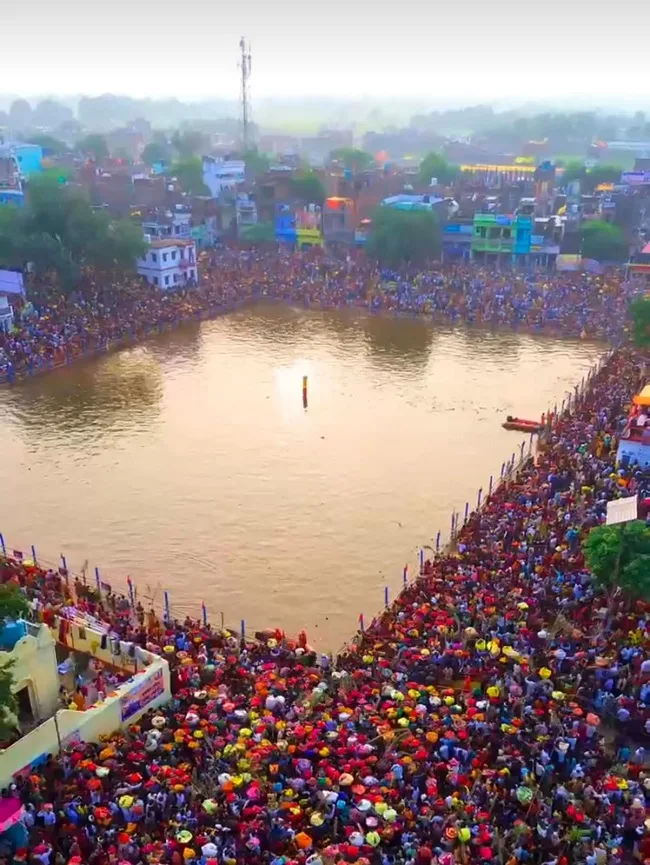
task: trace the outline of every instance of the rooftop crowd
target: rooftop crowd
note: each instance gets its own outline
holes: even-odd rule
[[[33,288],[30,302],[16,304],[14,329],[9,333],[0,332],[0,375],[9,378],[59,365],[120,340],[134,340],[184,319],[213,316],[247,299],[263,297],[325,308],[353,306],[376,312],[423,314],[442,322],[503,326],[601,339],[617,344],[623,336],[628,303],[639,289],[618,271],[607,275],[497,272],[479,265],[434,266],[430,269],[405,268],[398,272],[378,269],[360,253],[348,258],[333,258],[319,250],[305,252],[222,249],[205,257],[200,284],[192,289],[162,291],[136,278],[111,286],[90,274],[70,296],[42,285]]]
[[[604,520],[607,500],[636,492],[645,501],[650,494],[650,478],[638,471],[615,468],[616,439],[630,399],[644,382],[644,359],[623,348],[595,375],[574,410],[554,419],[551,434],[517,477],[502,483],[460,531],[454,549],[425,562],[422,574],[336,658],[312,651],[305,632],[291,640],[280,629],[263,632],[254,642],[192,620],[166,622],[115,594],[99,596],[88,586],[68,587],[59,575],[8,559],[0,566],[1,580],[17,582],[34,602],[35,616],[51,622],[75,593],[75,604],[109,623],[113,633],[167,657],[172,671],[172,703],[143,715],[134,726],[97,744],[78,744],[16,778],[14,790],[26,806],[30,842],[5,860],[42,865],[138,865],[153,863],[209,865],[335,865],[467,865],[478,862],[506,865],[599,865],[650,861],[650,835],[646,822],[650,800],[650,775],[645,748],[650,738],[650,622],[648,604],[596,591],[582,555],[581,538]]]

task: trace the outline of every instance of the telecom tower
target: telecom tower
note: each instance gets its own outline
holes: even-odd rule
[[[239,44],[241,51],[241,59],[240,63],[241,73],[241,92],[242,114],[242,141],[244,153],[250,149],[250,107],[248,89],[248,83],[251,73],[251,60],[250,43],[247,47],[243,36]]]

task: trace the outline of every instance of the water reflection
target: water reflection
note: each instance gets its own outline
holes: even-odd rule
[[[385,584],[397,591],[405,561],[415,562],[417,545],[431,544],[439,529],[447,531],[452,509],[463,509],[522,440],[500,427],[506,413],[537,417],[579,380],[599,355],[599,347],[517,335],[439,328],[426,321],[268,306],[253,308],[157,337],[121,353],[104,356],[0,392],[0,435],[4,449],[0,469],[0,488],[21,492],[1,514],[0,527],[8,544],[21,549],[35,543],[44,559],[64,551],[74,567],[87,559],[118,587],[129,573],[139,585],[162,583],[171,595],[173,609],[197,614],[204,599],[212,616],[222,611],[230,624],[245,618],[250,629],[277,624],[294,633],[306,625],[318,645],[336,648],[354,628],[360,611],[371,617],[381,605]],[[302,375],[309,374],[309,408],[302,409]]]
[[[43,437],[53,436],[64,447],[68,436],[93,428],[102,435],[110,435],[125,415],[134,414],[142,424],[150,422],[157,415],[162,392],[162,380],[159,365],[144,349],[135,349],[126,353],[116,354],[32,379],[3,395],[7,409],[13,413],[30,442],[36,447]]]

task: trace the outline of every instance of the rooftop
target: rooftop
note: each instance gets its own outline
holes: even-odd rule
[[[166,248],[176,246],[182,246],[186,247],[195,245],[193,240],[170,237],[163,239],[154,239],[148,244],[150,248]]]

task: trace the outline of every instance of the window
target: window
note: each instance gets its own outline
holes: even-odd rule
[[[495,227],[491,227],[490,226],[488,235],[489,239],[497,239],[500,237],[501,231],[499,228]]]
[[[478,226],[476,229],[476,233],[478,237],[485,238],[486,236],[486,227],[484,226]]]
[[[176,259],[177,254],[175,250],[171,253],[172,262],[173,261],[177,260]]]
[[[189,273],[190,279],[195,279],[195,272],[194,270],[190,270]]]
[[[510,239],[511,237],[511,229],[507,228],[504,228],[502,232],[502,237],[505,239]]]
[[[173,280],[175,284],[178,280],[178,274],[175,273],[173,276]]]
[[[151,253],[151,259],[153,262],[157,262],[157,254],[155,253]]]
[[[166,286],[169,285],[169,276],[165,276],[165,284]]]
[[[163,253],[162,256],[163,262],[166,262],[168,257],[168,255],[167,253]]]
[[[157,285],[159,284],[158,277],[153,277],[153,282],[156,286]]]

